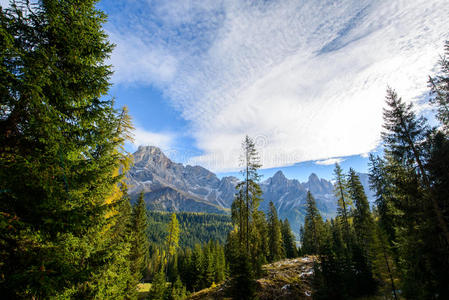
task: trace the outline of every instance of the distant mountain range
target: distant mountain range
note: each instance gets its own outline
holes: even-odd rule
[[[152,146],[140,146],[134,154],[134,165],[128,172],[129,186],[129,192],[132,200],[136,199],[142,190],[144,194],[144,198],[148,208],[152,210],[196,212],[229,213],[235,192],[235,187],[239,181],[237,177],[230,176],[219,179],[215,174],[200,166],[185,166],[179,163],[172,162],[159,148]],[[330,181],[318,178],[313,172],[309,177],[307,182],[302,183],[295,179],[287,179],[280,170],[271,177],[261,182],[263,197],[261,208],[266,211],[270,200],[276,205],[280,219],[288,218],[295,235],[299,235],[299,228],[304,219],[306,194],[309,189],[316,199],[318,209],[324,217],[334,217],[336,210],[336,199],[333,193],[333,185]],[[368,175],[363,173],[359,174],[361,181],[364,186],[369,198],[372,198],[372,194],[368,189]]]

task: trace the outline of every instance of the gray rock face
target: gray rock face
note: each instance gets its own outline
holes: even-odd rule
[[[277,209],[280,219],[288,219],[294,233],[298,238],[300,225],[304,223],[305,208],[307,193],[310,190],[316,200],[317,206],[323,217],[331,217],[335,216],[336,208],[336,200],[333,191],[333,186],[331,182],[324,179],[319,179],[317,175],[313,173],[310,175],[307,182],[301,183],[295,179],[287,179],[281,171],[278,171],[273,177],[269,178],[261,183],[261,187],[263,192],[263,201],[260,207],[266,211],[268,207],[268,203],[272,201]]]
[[[172,211],[228,213],[235,195],[235,188],[240,179],[232,176],[224,177],[220,180],[215,174],[200,166],[186,166],[173,162],[165,156],[159,148],[151,146],[140,146],[134,156],[134,165],[128,173],[130,187],[129,192],[133,200],[137,198],[139,193],[143,190],[145,201],[150,209]],[[298,235],[300,226],[303,222],[305,213],[305,206],[307,191],[310,190],[316,200],[317,206],[323,217],[334,217],[336,212],[336,200],[333,190],[333,184],[329,181],[319,178],[314,172],[310,175],[307,182],[301,183],[295,179],[287,179],[280,170],[276,174],[262,182],[263,200],[260,207],[266,211],[271,200],[278,210],[279,218],[288,219],[295,234]],[[362,182],[368,192],[367,182],[367,174],[359,174]]]
[[[236,184],[239,180],[234,177],[226,177],[220,180],[215,174],[200,166],[184,166],[181,164],[172,162],[159,148],[151,146],[140,146],[134,154],[134,165],[129,171],[127,176],[129,180],[129,192],[132,199],[137,198],[138,194],[143,190],[145,200],[149,208],[154,209],[172,211],[183,211],[226,212],[230,206],[232,202]]]

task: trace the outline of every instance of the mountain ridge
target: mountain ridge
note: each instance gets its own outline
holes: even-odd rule
[[[153,146],[140,146],[134,154],[134,164],[130,169],[127,175],[129,182],[129,193],[132,200],[136,199],[142,190],[144,194],[144,198],[148,208],[152,210],[221,213],[229,213],[235,193],[235,188],[239,181],[237,177],[227,176],[220,179],[212,172],[200,166],[185,165],[171,161],[159,148]],[[288,219],[294,232],[298,237],[300,224],[303,224],[307,191],[310,190],[316,200],[318,209],[325,218],[334,217],[336,212],[336,199],[333,193],[333,185],[331,181],[318,177],[315,173],[311,173],[306,182],[301,182],[296,179],[288,179],[280,169],[274,175],[259,183],[263,193],[260,208],[267,212],[269,201],[273,202],[278,210],[278,214],[281,219]],[[367,174],[362,173],[361,182],[367,184]]]

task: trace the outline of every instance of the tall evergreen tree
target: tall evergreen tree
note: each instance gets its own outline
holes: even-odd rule
[[[261,167],[258,154],[253,140],[246,136],[242,144],[242,154],[240,158],[242,170],[243,181],[236,186],[237,191],[236,196],[231,208],[233,222],[236,228],[228,237],[227,244],[227,256],[230,261],[230,271],[233,278],[233,287],[236,297],[248,299],[253,297],[254,287],[254,276],[261,272],[261,266],[264,260],[265,255],[261,252],[264,244],[264,230],[260,228],[257,224],[263,224],[264,220],[263,213],[258,210],[259,204],[261,200],[262,191],[258,183],[261,177],[258,173],[258,169]]]
[[[280,223],[278,218],[277,211],[272,201],[269,201],[269,211],[267,216],[268,230],[269,252],[269,261],[276,261],[280,259],[284,256],[283,254],[284,250],[283,247],[281,230]]]
[[[261,177],[258,173],[258,169],[261,167],[259,159],[260,159],[256,149],[254,141],[248,136],[246,136],[242,145],[242,154],[240,158],[241,164],[243,168],[241,171],[244,180],[237,185],[238,195],[243,198],[243,207],[238,209],[243,212],[244,212],[242,216],[244,220],[240,222],[243,227],[240,228],[244,237],[243,241],[246,248],[246,252],[249,253],[250,239],[250,224],[253,219],[253,215],[258,209],[259,204],[261,200],[261,189],[258,183]]]
[[[355,208],[353,215],[354,215],[354,228],[358,242],[364,247],[367,252],[371,251],[370,249],[374,242],[375,231],[374,220],[371,213],[368,200],[364,191],[364,189],[360,181],[359,177],[354,170],[350,167],[348,184],[349,188],[349,192],[354,204]]]
[[[291,230],[291,228],[288,219],[286,218],[281,224],[281,231],[282,235],[283,247],[285,251],[285,256],[288,258],[294,258],[298,256],[298,252],[296,247],[295,238]]]
[[[172,257],[175,255],[176,251],[179,246],[179,223],[178,221],[175,213],[172,213],[171,218],[168,229],[168,233],[166,241],[166,248],[167,260],[166,264],[167,268],[167,274],[168,272],[168,268],[170,261],[170,257]]]
[[[316,206],[315,200],[309,190],[307,196],[306,209],[306,213],[304,221],[304,226],[302,238],[302,249],[303,253],[308,254],[319,254],[321,249],[323,245],[324,231],[324,223],[322,218]]]
[[[377,287],[372,272],[373,262],[375,258],[375,246],[376,242],[375,237],[375,228],[374,221],[372,217],[367,197],[366,196],[362,185],[356,172],[351,168],[349,172],[348,181],[349,193],[354,203],[355,209],[353,213],[354,217],[354,221],[353,221],[356,240],[353,248],[355,252],[353,258],[357,272],[357,286],[360,291],[360,294],[371,294],[375,292]]]
[[[152,300],[165,300],[168,295],[168,293],[167,284],[165,280],[165,275],[162,269],[156,275],[153,280],[149,293],[148,298]]]
[[[334,186],[334,192],[337,199],[337,213],[339,217],[338,221],[342,222],[343,233],[343,237],[347,244],[351,243],[350,238],[351,238],[350,225],[350,209],[352,205],[352,202],[347,190],[347,182],[342,170],[338,163],[336,163],[334,171],[334,176],[335,181]]]
[[[430,188],[430,182],[425,167],[425,160],[428,155],[426,152],[428,145],[426,144],[428,132],[426,121],[423,117],[417,118],[413,110],[413,104],[407,105],[399,98],[395,91],[389,88],[387,91],[386,102],[388,108],[384,110],[384,121],[382,137],[386,145],[386,150],[397,162],[402,162],[408,166],[415,167],[424,188]],[[447,222],[444,217],[436,199],[431,197],[428,201],[432,204],[435,216],[447,242],[449,245],[449,232]]]
[[[378,156],[376,157],[371,154],[369,158],[369,164],[370,168],[369,175],[370,188],[375,192],[375,201],[377,212],[379,216],[379,224],[388,236],[389,243],[390,242],[396,239],[396,233],[395,229],[396,225],[396,216],[400,213],[393,203],[398,203],[394,198],[394,187],[387,171],[386,161]]]
[[[123,298],[124,290],[116,285],[122,269],[115,266],[128,254],[124,243],[111,244],[115,219],[122,194],[116,190],[123,176],[119,171],[127,155],[120,150],[129,129],[122,114],[113,108],[113,101],[107,98],[111,68],[105,62],[113,49],[101,27],[107,17],[96,8],[96,1],[65,1],[45,0],[31,5],[26,1],[18,1],[9,8],[0,10],[1,31],[0,108],[0,234],[2,262],[0,266],[0,291],[4,298]]]
[[[133,206],[132,221],[132,233],[134,237],[134,241],[131,250],[131,256],[132,266],[131,270],[137,281],[141,281],[145,277],[149,262],[149,241],[147,235],[147,216],[146,203],[145,205],[143,190],[139,195],[137,203]]]

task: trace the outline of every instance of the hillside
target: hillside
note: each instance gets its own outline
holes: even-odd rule
[[[259,300],[289,299],[293,300],[298,299],[312,299],[311,293],[311,288],[313,272],[313,256],[306,256],[301,258],[287,259],[262,266],[266,273],[263,277],[257,280],[257,296]],[[187,299],[194,300],[225,299],[229,299],[229,281],[220,285],[199,291],[191,295]]]
[[[211,240],[224,244],[226,240],[227,234],[232,228],[231,216],[222,214],[203,213],[177,212],[176,215],[179,222],[180,234],[179,244],[181,248],[189,247],[193,249],[195,244],[204,244]],[[170,221],[170,217],[171,213],[154,211],[148,211],[148,223],[152,225],[148,227],[147,232],[150,242],[160,246],[165,242],[168,230],[168,225]]]

